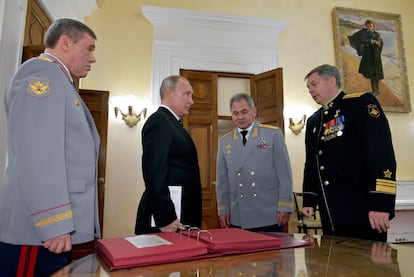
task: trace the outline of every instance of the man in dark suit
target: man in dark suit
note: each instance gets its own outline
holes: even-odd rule
[[[199,168],[196,148],[190,136],[183,127],[180,118],[188,113],[191,106],[194,103],[192,99],[193,91],[189,81],[183,77],[173,75],[163,80],[160,90],[161,105],[157,111],[149,117],[142,130],[142,145],[143,149],[142,164],[143,175],[146,188],[139,203],[135,229],[136,234],[159,232],[174,232],[184,224],[201,228],[201,188]],[[170,194],[171,187],[181,187],[181,212],[178,216]]]

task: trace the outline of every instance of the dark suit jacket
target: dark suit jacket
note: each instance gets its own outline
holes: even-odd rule
[[[154,232],[158,232],[160,227],[168,225],[177,218],[173,203],[170,197],[168,186],[178,185],[182,187],[181,223],[193,226],[201,227],[201,186],[199,169],[196,148],[190,136],[167,108],[160,107],[157,112],[150,116],[143,127],[142,134],[142,145],[143,149],[142,164],[143,175],[146,188],[141,199],[138,209],[135,230],[135,234],[140,234]],[[156,228],[151,227],[151,214],[154,217]]]

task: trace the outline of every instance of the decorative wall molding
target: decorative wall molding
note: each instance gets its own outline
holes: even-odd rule
[[[276,68],[278,64],[278,36],[287,26],[287,21],[261,18],[246,16],[241,16],[166,8],[150,6],[142,6],[143,15],[154,25],[153,40],[153,73],[152,88],[153,102],[158,105],[160,102],[158,89],[163,79],[167,76],[173,74],[179,74],[179,69],[204,70],[230,72],[251,73],[255,74]]]
[[[60,1],[52,0],[38,0],[39,5],[43,7],[43,8],[48,14],[53,21],[60,18],[70,18],[75,19],[79,21],[84,22],[84,18],[92,13],[98,9],[97,5],[96,0],[58,0]]]

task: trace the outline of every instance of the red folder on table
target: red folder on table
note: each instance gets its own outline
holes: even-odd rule
[[[270,237],[266,235],[245,230],[236,228],[223,228],[219,229],[211,229],[207,231],[200,231],[198,237],[199,241],[203,242],[207,247],[209,252],[213,253],[228,254],[245,253],[276,249],[281,246],[281,242],[280,238]]]
[[[156,234],[152,234],[136,236],[149,241],[160,241],[165,240],[167,244],[160,244],[152,246],[148,246],[138,247],[129,240],[136,237],[126,237],[110,238],[97,240],[96,248],[98,253],[100,254],[111,270],[112,269],[117,269],[156,264],[166,263],[185,260],[194,257],[208,253],[206,246],[202,243],[182,235],[179,233],[158,233]]]
[[[144,235],[140,235],[132,237],[124,237],[101,239],[97,241],[97,251],[102,257],[110,269],[117,269],[190,260],[207,258],[225,255],[247,253],[276,249],[304,246],[303,242],[293,246],[291,241],[286,245],[282,244],[283,237],[271,236],[262,233],[258,233],[236,228],[220,228],[222,229],[196,230],[185,231],[176,233],[160,233]]]

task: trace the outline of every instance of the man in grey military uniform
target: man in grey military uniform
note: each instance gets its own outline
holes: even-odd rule
[[[217,157],[217,164],[216,189],[219,220],[221,227],[237,227],[253,231],[282,232],[284,224],[288,223],[293,210],[292,193],[292,176],[290,163],[287,150],[281,130],[274,126],[260,124],[255,120],[256,110],[253,100],[250,95],[243,93],[237,93],[230,100],[230,109],[237,128],[220,139]]]
[[[61,19],[52,23],[45,35],[45,52],[38,57],[30,59],[23,64],[13,78],[5,95],[5,106],[7,117],[8,151],[8,164],[4,180],[0,186],[0,271],[3,276],[47,276],[69,263],[72,245],[91,241],[100,235],[97,198],[97,168],[99,144],[99,136],[92,117],[73,84],[72,76],[79,78],[85,77],[95,61],[94,55],[96,36],[92,30],[81,22],[69,19]]]

